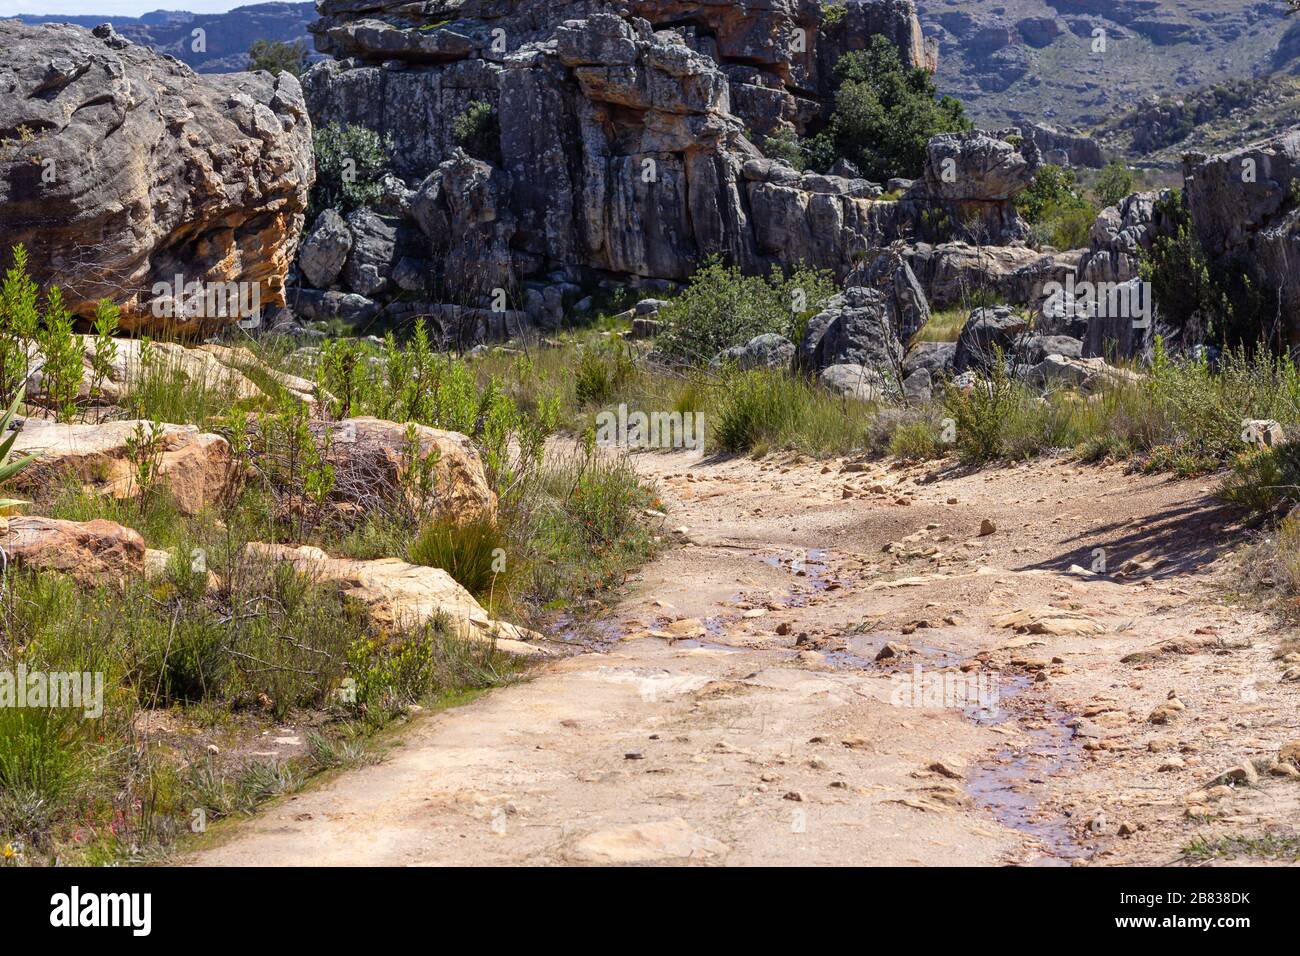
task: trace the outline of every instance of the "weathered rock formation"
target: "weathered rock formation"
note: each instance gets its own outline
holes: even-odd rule
[[[1106,161],[1101,145],[1095,139],[1081,134],[1068,132],[1043,123],[1030,123],[1023,127],[1024,134],[1032,139],[1042,155],[1043,161],[1054,165],[1093,168],[1102,168]]]
[[[320,430],[329,429],[333,436],[327,456],[343,488],[360,479],[372,490],[381,487],[400,493],[421,518],[433,514],[458,522],[493,519],[496,515],[498,502],[487,476],[482,457],[473,442],[463,434],[416,424],[407,425],[369,417],[355,417],[339,422],[312,426]],[[417,463],[427,463],[430,479],[422,497],[416,481],[408,472]],[[418,443],[418,457],[413,460],[407,432]]]
[[[1124,282],[1136,276],[1141,254],[1149,251],[1156,232],[1155,223],[1155,203],[1160,196],[1154,193],[1134,193],[1115,206],[1109,207],[1100,213],[1090,232],[1090,248],[1080,261],[1077,274],[1079,279],[1095,282]]]
[[[416,628],[442,616],[461,639],[493,642],[502,650],[521,655],[536,656],[548,653],[544,647],[528,642],[541,640],[540,634],[509,623],[492,619],[472,595],[443,569],[408,564],[394,557],[367,561],[332,558],[316,547],[254,543],[247,544],[247,554],[254,559],[288,562],[303,576],[337,587],[344,595],[361,603],[374,623],[385,630]]]
[[[953,242],[936,245],[918,243],[904,248],[903,255],[925,292],[932,308],[943,309],[991,297],[1001,302],[1022,303],[1037,302],[1042,296],[1044,286],[1053,281],[1062,282],[1074,275],[1083,252],[1042,253],[1022,245],[995,246]]]
[[[15,453],[39,456],[13,480],[19,491],[57,489],[71,482],[87,491],[120,499],[137,497],[141,493],[138,466],[142,458],[155,461],[158,484],[167,490],[182,513],[194,515],[220,501],[233,484],[234,470],[229,443],[219,435],[201,433],[196,426],[151,423],[146,421],[120,421],[97,424],[67,424],[28,418],[13,445]]]
[[[1207,157],[1193,153],[1184,162],[1184,195],[1197,237],[1209,261],[1221,266],[1230,264],[1249,275],[1265,293],[1277,296],[1284,332],[1291,345],[1300,342],[1300,283],[1295,282],[1300,260],[1300,203],[1297,199],[1297,182],[1300,178],[1300,129],[1230,153]]]
[[[305,317],[423,314],[447,340],[469,345],[532,324],[552,327],[595,284],[631,282],[651,291],[688,278],[703,258],[716,253],[752,272],[807,263],[845,277],[864,255],[901,236],[942,240],[971,230],[996,243],[1025,234],[1008,199],[1029,182],[1037,161],[1031,144],[1021,151],[984,134],[950,138],[933,146],[930,166],[898,202],[880,201],[882,188],[854,176],[803,174],[763,156],[756,143],[781,130],[813,132],[828,115],[834,61],[881,33],[894,39],[911,65],[932,66],[910,0],[848,0],[832,18],[818,0],[774,0],[764,3],[635,0],[619,5],[590,0],[408,4],[388,0],[324,0],[314,32],[319,49],[337,58],[312,68],[303,84],[316,123],[361,124],[392,138],[395,200],[362,222],[330,215],[312,226],[300,270],[306,283],[293,305]],[[460,150],[454,126],[478,102],[494,109],[493,141],[471,156]]]
[[[7,518],[0,530],[0,549],[6,562],[35,571],[46,571],[66,574],[82,586],[120,585],[144,573],[145,542],[138,532],[106,520],[77,522],[41,517],[24,517]]]
[[[206,315],[167,321],[154,317],[155,283],[231,283],[255,285],[262,308],[283,303],[283,281],[295,256],[313,172],[311,126],[298,82],[289,74],[198,75],[180,62],[127,42],[106,25],[89,32],[72,26],[32,26],[0,21],[0,45],[7,53],[0,67],[0,258],[16,243],[26,243],[37,280],[60,283],[69,305],[82,316],[92,314],[96,300],[106,296],[124,307],[123,326],[213,327],[231,323],[232,317]]]

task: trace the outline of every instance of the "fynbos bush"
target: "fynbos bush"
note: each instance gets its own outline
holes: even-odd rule
[[[766,277],[744,276],[739,269],[712,257],[692,278],[686,291],[661,312],[665,328],[658,341],[660,352],[681,364],[698,365],[707,363],[720,351],[733,345],[742,344],[761,334],[776,333],[797,340],[805,323],[835,292],[835,284],[828,273],[800,268],[787,276],[776,268]]]

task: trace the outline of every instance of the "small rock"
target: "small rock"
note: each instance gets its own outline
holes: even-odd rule
[[[958,780],[964,779],[964,775],[958,770],[947,764],[942,761],[935,761],[927,765],[926,769],[951,779]]]
[[[979,536],[986,536],[994,534],[997,530],[995,523],[991,520],[986,518],[982,520],[979,532]]]
[[[1247,761],[1233,767],[1217,775],[1206,787],[1212,787],[1222,785],[1237,785],[1242,784],[1253,787],[1258,781],[1258,773],[1253,765]]]

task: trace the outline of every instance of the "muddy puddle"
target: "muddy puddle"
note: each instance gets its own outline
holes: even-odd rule
[[[1022,717],[1035,728],[1022,727],[1019,741],[967,769],[966,789],[974,801],[1002,825],[1031,837],[1040,847],[1029,865],[1046,866],[1070,865],[1073,860],[1087,856],[1090,851],[1077,842],[1067,818],[1044,811],[1034,790],[1051,776],[1072,768],[1078,761],[1082,746],[1066,723],[1070,715],[1025,700],[1024,693],[1031,685],[1030,677],[973,673],[953,675],[970,685],[982,677],[993,679],[992,693],[966,696],[972,703],[961,708],[965,717],[980,726],[998,725]],[[899,678],[911,672],[936,676],[939,671],[951,673],[966,659],[954,651],[905,638],[908,653],[877,662],[875,656],[887,641],[898,640],[882,633],[851,636],[846,650],[822,652],[827,662],[838,668],[869,670]]]
[[[1070,717],[1062,712],[1036,710],[1031,715],[1041,727],[1022,730],[1027,740],[1003,749],[991,758],[967,769],[966,791],[1001,824],[1031,837],[1041,845],[1041,852],[1029,864],[1037,866],[1063,866],[1088,855],[1088,850],[1077,842],[1066,818],[1045,812],[1032,792],[1034,785],[1043,783],[1049,776],[1068,770],[1079,761],[1080,746],[1073,731],[1064,724]],[[1031,685],[1028,677],[1015,677],[1002,680],[1001,705],[992,714],[968,710],[967,717],[981,726],[1000,724],[1013,718],[1014,701]]]

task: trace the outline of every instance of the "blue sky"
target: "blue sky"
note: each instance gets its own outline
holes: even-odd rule
[[[73,15],[138,16],[144,13],[162,9],[204,13],[223,12],[259,0],[0,0],[0,17],[22,14],[43,15]]]

